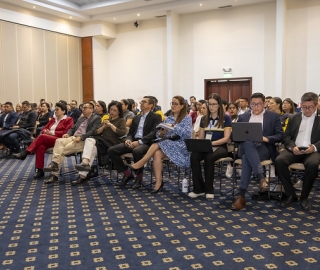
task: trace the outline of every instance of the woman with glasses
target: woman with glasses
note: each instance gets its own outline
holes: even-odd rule
[[[156,183],[154,188],[150,193],[157,193],[163,187],[162,174],[162,162],[163,158],[167,157],[175,164],[180,167],[190,167],[190,156],[184,140],[192,137],[192,120],[187,111],[188,105],[182,96],[173,96],[171,104],[171,114],[164,120],[164,124],[168,125],[168,128],[161,128],[157,133],[158,142],[152,144],[145,156],[140,160],[129,167],[134,171],[138,173],[149,160],[153,157],[153,165],[155,173]]]
[[[126,134],[126,122],[123,116],[122,106],[120,102],[116,101],[112,101],[108,106],[109,115],[109,119],[105,120],[97,130],[95,135],[85,140],[84,148],[82,155],[82,163],[74,167],[79,171],[79,175],[77,179],[71,182],[74,185],[80,184],[82,182],[86,179],[88,173],[91,169],[94,159],[98,151],[98,163],[101,165],[108,165],[106,164],[101,164],[105,162],[108,163],[108,161],[102,161],[102,156],[105,156],[107,154],[107,150],[111,147],[122,142],[121,137]]]
[[[217,160],[228,156],[227,144],[230,138],[231,132],[231,120],[229,116],[224,113],[222,101],[219,95],[214,93],[209,96],[208,101],[208,113],[202,117],[200,125],[199,139],[207,139],[211,140],[212,152],[192,152],[191,157],[191,163],[193,186],[193,192],[188,193],[188,197],[195,198],[199,196],[204,196],[208,199],[214,199],[214,193],[213,183],[214,179],[214,162]],[[202,176],[201,161],[204,160],[204,172],[205,180]]]
[[[53,147],[55,143],[56,139],[61,138],[73,125],[73,119],[66,116],[67,108],[65,104],[61,103],[55,103],[55,115],[43,128],[40,135],[35,139],[27,149],[13,156],[18,159],[24,160],[29,154],[34,153],[36,154],[36,168],[37,170],[34,176],[35,179],[42,177],[44,174],[43,167],[44,169],[44,158],[46,150]]]

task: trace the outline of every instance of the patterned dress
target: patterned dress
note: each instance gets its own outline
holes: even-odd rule
[[[158,143],[160,148],[169,159],[175,164],[180,167],[190,167],[190,154],[187,150],[186,143],[185,145],[184,139],[188,139],[191,138],[193,129],[192,124],[192,118],[188,115],[185,116],[180,123],[175,125],[175,118],[171,115],[165,119],[164,123],[174,125],[175,129],[168,132],[166,136],[176,135],[180,135],[180,139],[175,141],[169,140],[165,140]],[[159,138],[158,133],[157,134],[157,138]]]

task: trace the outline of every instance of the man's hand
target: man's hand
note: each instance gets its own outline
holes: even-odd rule
[[[130,148],[133,149],[140,145],[138,141],[134,141],[133,143],[132,141]]]
[[[61,137],[64,138],[68,138],[70,136],[67,134],[65,134]]]
[[[315,152],[315,150],[314,146],[310,144],[308,148],[305,150],[299,150],[298,146],[295,146],[292,150],[293,154],[296,155],[310,154],[314,152]]]
[[[13,126],[12,129],[19,129],[19,126]]]
[[[268,143],[269,141],[269,139],[268,138],[263,136],[263,142],[264,142]]]

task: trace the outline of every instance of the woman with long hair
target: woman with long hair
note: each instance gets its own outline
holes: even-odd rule
[[[163,158],[167,157],[175,164],[180,167],[190,167],[190,156],[184,140],[192,137],[192,120],[187,111],[188,104],[187,104],[182,96],[174,96],[172,99],[171,106],[172,114],[165,119],[164,122],[168,127],[168,129],[164,127],[157,132],[157,137],[159,141],[151,145],[145,156],[140,160],[129,167],[137,173],[153,157],[153,164],[156,182],[155,186],[151,193],[157,193],[163,187],[162,174],[162,162]],[[169,131],[169,127],[174,128]],[[174,139],[176,140],[170,140],[169,138]]]
[[[284,113],[290,114],[294,114],[295,112],[295,106],[293,100],[289,98],[285,98],[282,103],[282,109]]]
[[[285,133],[287,127],[289,114],[285,113],[282,109],[283,105],[282,99],[278,97],[272,97],[269,102],[268,105],[268,110],[275,112],[278,114],[279,114],[282,127],[282,128]]]
[[[95,114],[100,116],[102,124],[105,120],[109,119],[108,111],[106,105],[107,104],[103,101],[99,100],[95,103]]]
[[[203,116],[200,124],[199,139],[207,139],[211,140],[212,152],[191,152],[191,163],[193,186],[194,187],[193,191],[188,194],[189,197],[194,198],[205,195],[207,199],[214,199],[214,193],[213,183],[214,179],[214,162],[219,159],[228,156],[227,144],[230,138],[231,132],[231,120],[229,116],[225,115],[221,98],[218,94],[212,93],[208,99],[208,105],[209,109],[207,115]],[[201,162],[204,159],[204,171],[205,181],[202,176]]]
[[[122,104],[123,116],[123,117],[126,121],[126,125],[129,129],[130,125],[131,127],[132,121],[135,115],[132,111],[132,105],[127,99],[123,99],[119,102]]]
[[[230,102],[227,106],[226,110],[228,111],[230,117],[232,122],[237,122],[239,116],[238,113],[239,108],[238,107],[236,103],[234,102]]]

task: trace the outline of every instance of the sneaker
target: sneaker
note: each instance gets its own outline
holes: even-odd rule
[[[191,198],[196,198],[200,196],[205,196],[205,193],[197,193],[191,192],[187,195]]]
[[[243,169],[236,169],[236,172],[238,176],[241,176],[242,170]]]
[[[214,199],[214,194],[207,194],[205,195],[206,199]]]
[[[233,174],[233,166],[232,168],[231,163],[228,163],[225,175],[226,175],[227,178],[231,178]]]
[[[273,178],[275,177],[275,166],[273,165],[271,165],[270,173],[270,177]]]

